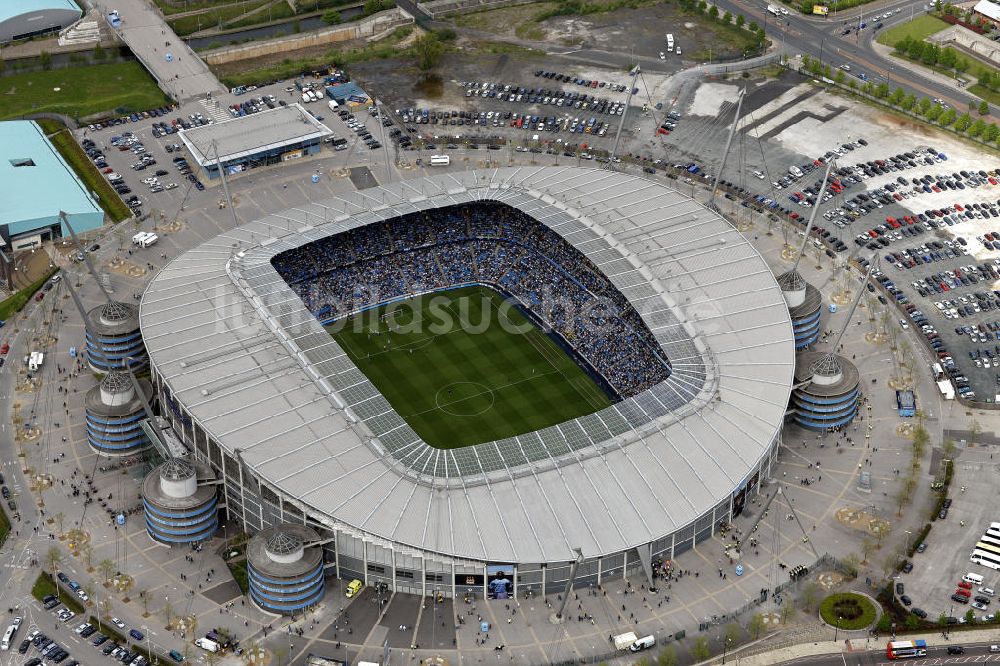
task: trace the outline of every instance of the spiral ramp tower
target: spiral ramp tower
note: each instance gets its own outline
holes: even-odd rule
[[[218,495],[215,475],[209,467],[179,458],[170,458],[152,470],[144,479],[142,489],[144,511],[147,532],[152,540],[168,545],[187,544],[212,538],[218,527]]]
[[[289,615],[320,602],[325,592],[325,574],[322,549],[317,533],[307,526],[288,523],[261,531],[250,540],[247,549],[247,569],[250,595],[253,601],[265,611]]]
[[[792,394],[792,406],[794,410],[794,421],[801,426],[810,430],[823,431],[850,423],[857,415],[860,397],[860,376],[857,367],[849,360],[837,354],[805,351],[797,354],[795,375],[796,385]]]
[[[819,290],[805,280],[797,271],[793,270],[776,277],[783,294],[791,317],[796,350],[801,350],[807,348],[816,342],[819,337],[821,328],[822,299]]]
[[[88,445],[98,454],[109,457],[130,455],[148,447],[150,443],[140,424],[145,417],[142,398],[137,393],[135,386],[127,373],[113,370],[107,374],[98,385],[88,391],[85,398],[86,428]],[[138,385],[147,398],[153,394],[149,381],[139,380]]]
[[[89,366],[96,372],[108,372],[114,368],[122,368],[127,361],[130,367],[134,369],[148,366],[148,358],[140,332],[138,308],[132,304],[115,301],[109,301],[90,310],[85,318],[87,355]]]

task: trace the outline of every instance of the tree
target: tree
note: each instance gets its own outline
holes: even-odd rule
[[[56,524],[59,536],[63,536],[65,516],[62,512],[58,512],[53,517]]]
[[[997,79],[990,70],[982,69],[978,78],[978,83],[979,85],[988,89],[993,89],[997,83]]]
[[[704,636],[698,636],[691,650],[692,656],[698,661],[702,661],[706,660],[711,656],[711,652],[707,638]]]
[[[340,12],[334,10],[330,10],[322,13],[322,19],[326,25],[332,25],[339,24],[342,20]]]
[[[881,99],[885,99],[889,95],[890,89],[888,83],[884,82],[879,83],[875,91],[875,96]]]
[[[915,107],[916,103],[916,98],[914,94],[909,94],[900,102],[900,106],[907,111],[911,111]]]
[[[939,627],[943,628],[948,626],[948,619],[947,615],[943,612],[941,612],[937,619],[937,623]]]
[[[742,28],[745,24],[746,20],[744,15],[740,14],[736,16],[735,23],[737,28]]]
[[[92,563],[93,553],[93,549],[89,542],[83,546],[82,551],[83,558],[89,572],[93,568]]]
[[[925,116],[932,105],[932,101],[926,97],[922,97],[919,101],[917,105],[917,109],[919,114]]]
[[[964,113],[955,121],[954,126],[955,130],[959,132],[965,132],[970,126],[972,121],[971,117],[968,113]]]
[[[785,624],[793,616],[796,611],[794,603],[791,599],[786,598],[781,607],[780,615],[782,624]]]
[[[174,609],[170,601],[166,600],[162,609],[164,614],[167,627],[169,628],[172,622],[174,615]]]
[[[976,617],[974,609],[969,608],[965,614],[965,620],[967,625],[972,625],[976,623]]]
[[[728,645],[731,646],[736,645],[742,637],[742,629],[737,623],[730,623],[725,626],[724,638]]]
[[[144,610],[144,615],[148,615],[149,592],[145,590],[139,590],[138,595],[143,606]]]
[[[751,21],[748,25],[748,28],[751,32],[756,33],[760,31],[760,27],[755,21]]]
[[[934,105],[930,107],[925,115],[928,120],[932,122],[938,121],[943,112],[943,108],[939,105]]]
[[[981,119],[976,119],[968,129],[968,134],[973,137],[978,137],[982,134],[986,127],[986,123]]]
[[[862,564],[867,564],[869,556],[876,546],[876,543],[868,535],[861,540],[862,560]]]
[[[731,24],[733,19],[731,12],[727,11],[723,14],[722,21],[723,23],[727,25]]]
[[[42,69],[47,71],[51,69],[52,65],[52,56],[48,51],[42,50],[39,55],[39,61],[41,65]]]
[[[678,666],[679,663],[676,650],[674,646],[668,644],[659,654],[657,658],[657,666]]]
[[[59,548],[55,546],[51,546],[46,553],[45,560],[54,575],[62,557]]]
[[[99,601],[98,606],[100,611],[103,616],[107,616],[110,615],[112,608],[112,602],[110,597],[105,596]]]
[[[417,55],[419,68],[426,71],[435,68],[440,61],[444,53],[444,46],[436,34],[428,32],[419,37],[414,43],[414,49]]]
[[[98,568],[104,577],[105,583],[109,582],[116,569],[115,564],[112,560],[105,558],[98,563]]]
[[[760,613],[756,613],[751,616],[748,627],[748,632],[753,636],[753,640],[757,640],[766,627],[766,624],[763,615]]]
[[[948,108],[942,112],[938,119],[938,123],[943,127],[951,126],[956,121],[957,113],[954,108]]]
[[[984,129],[982,137],[985,141],[993,143],[1000,135],[1000,129],[993,123],[989,123]]]
[[[95,593],[94,588],[93,582],[88,581],[83,587],[83,591],[89,598],[93,598]]]
[[[904,621],[906,628],[911,630],[915,630],[919,628],[920,622],[916,615],[911,614],[913,613],[908,613]]]
[[[989,109],[989,104],[984,100],[979,102],[978,111],[981,116],[985,116],[989,114],[990,110]]]
[[[713,20],[717,20],[719,16],[719,10],[716,5],[712,5],[708,12],[709,17],[713,19]]]
[[[835,75],[834,80],[838,85],[843,85],[846,77],[844,71],[838,69]]]
[[[803,587],[801,596],[803,607],[806,612],[811,613],[816,609],[821,593],[818,583],[814,581],[810,581]]]

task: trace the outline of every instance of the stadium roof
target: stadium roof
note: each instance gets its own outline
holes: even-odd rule
[[[328,526],[459,558],[504,562],[546,562],[572,559],[575,546],[588,557],[614,553],[669,535],[724,501],[751,476],[781,430],[793,377],[794,341],[786,303],[771,271],[753,247],[725,221],[690,198],[650,180],[626,174],[569,167],[512,168],[447,174],[387,185],[281,212],[225,233],[170,262],[150,284],[140,305],[142,330],[153,367],[195,420],[231,454],[236,450],[265,484],[325,517]],[[483,199],[504,201],[550,226],[591,259],[633,304],[666,351],[674,371],[664,383],[596,414],[507,440],[453,450],[436,450],[421,442],[316,321],[268,263],[274,254],[331,234],[417,210]]]
[[[221,122],[195,127],[180,132],[181,138],[201,166],[215,164],[216,156],[211,142],[215,141],[220,158],[223,163],[300,142],[307,139],[322,138],[333,132],[297,103],[289,105]]]
[[[49,218],[54,220],[61,210],[71,215],[83,213],[103,213],[71,169],[48,140],[39,126],[33,121],[0,121],[0,225]]]
[[[0,4],[0,22],[6,21],[13,18],[32,12],[55,9],[70,10],[81,12],[80,7],[72,0],[3,0]]]

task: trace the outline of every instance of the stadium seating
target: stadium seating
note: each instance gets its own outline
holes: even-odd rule
[[[550,330],[555,332],[624,399],[665,380],[670,374],[669,361],[637,312],[611,282],[579,251],[552,230],[521,211],[500,202],[484,201],[413,213],[353,229],[276,255],[271,264],[317,318],[325,323],[412,294],[432,292],[469,284],[486,284],[514,300]]]

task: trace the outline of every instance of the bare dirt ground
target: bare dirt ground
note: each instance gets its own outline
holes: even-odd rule
[[[538,41],[541,48],[551,48],[556,45],[594,49],[654,57],[664,50],[665,33],[673,33],[687,60],[732,59],[740,56],[749,43],[740,32],[727,29],[685,12],[675,5],[665,2],[645,7],[620,9],[607,13],[582,16],[558,16],[538,22],[533,18],[554,7],[554,3],[544,2],[463,15],[454,19],[455,25],[491,33],[500,38],[515,38]]]

